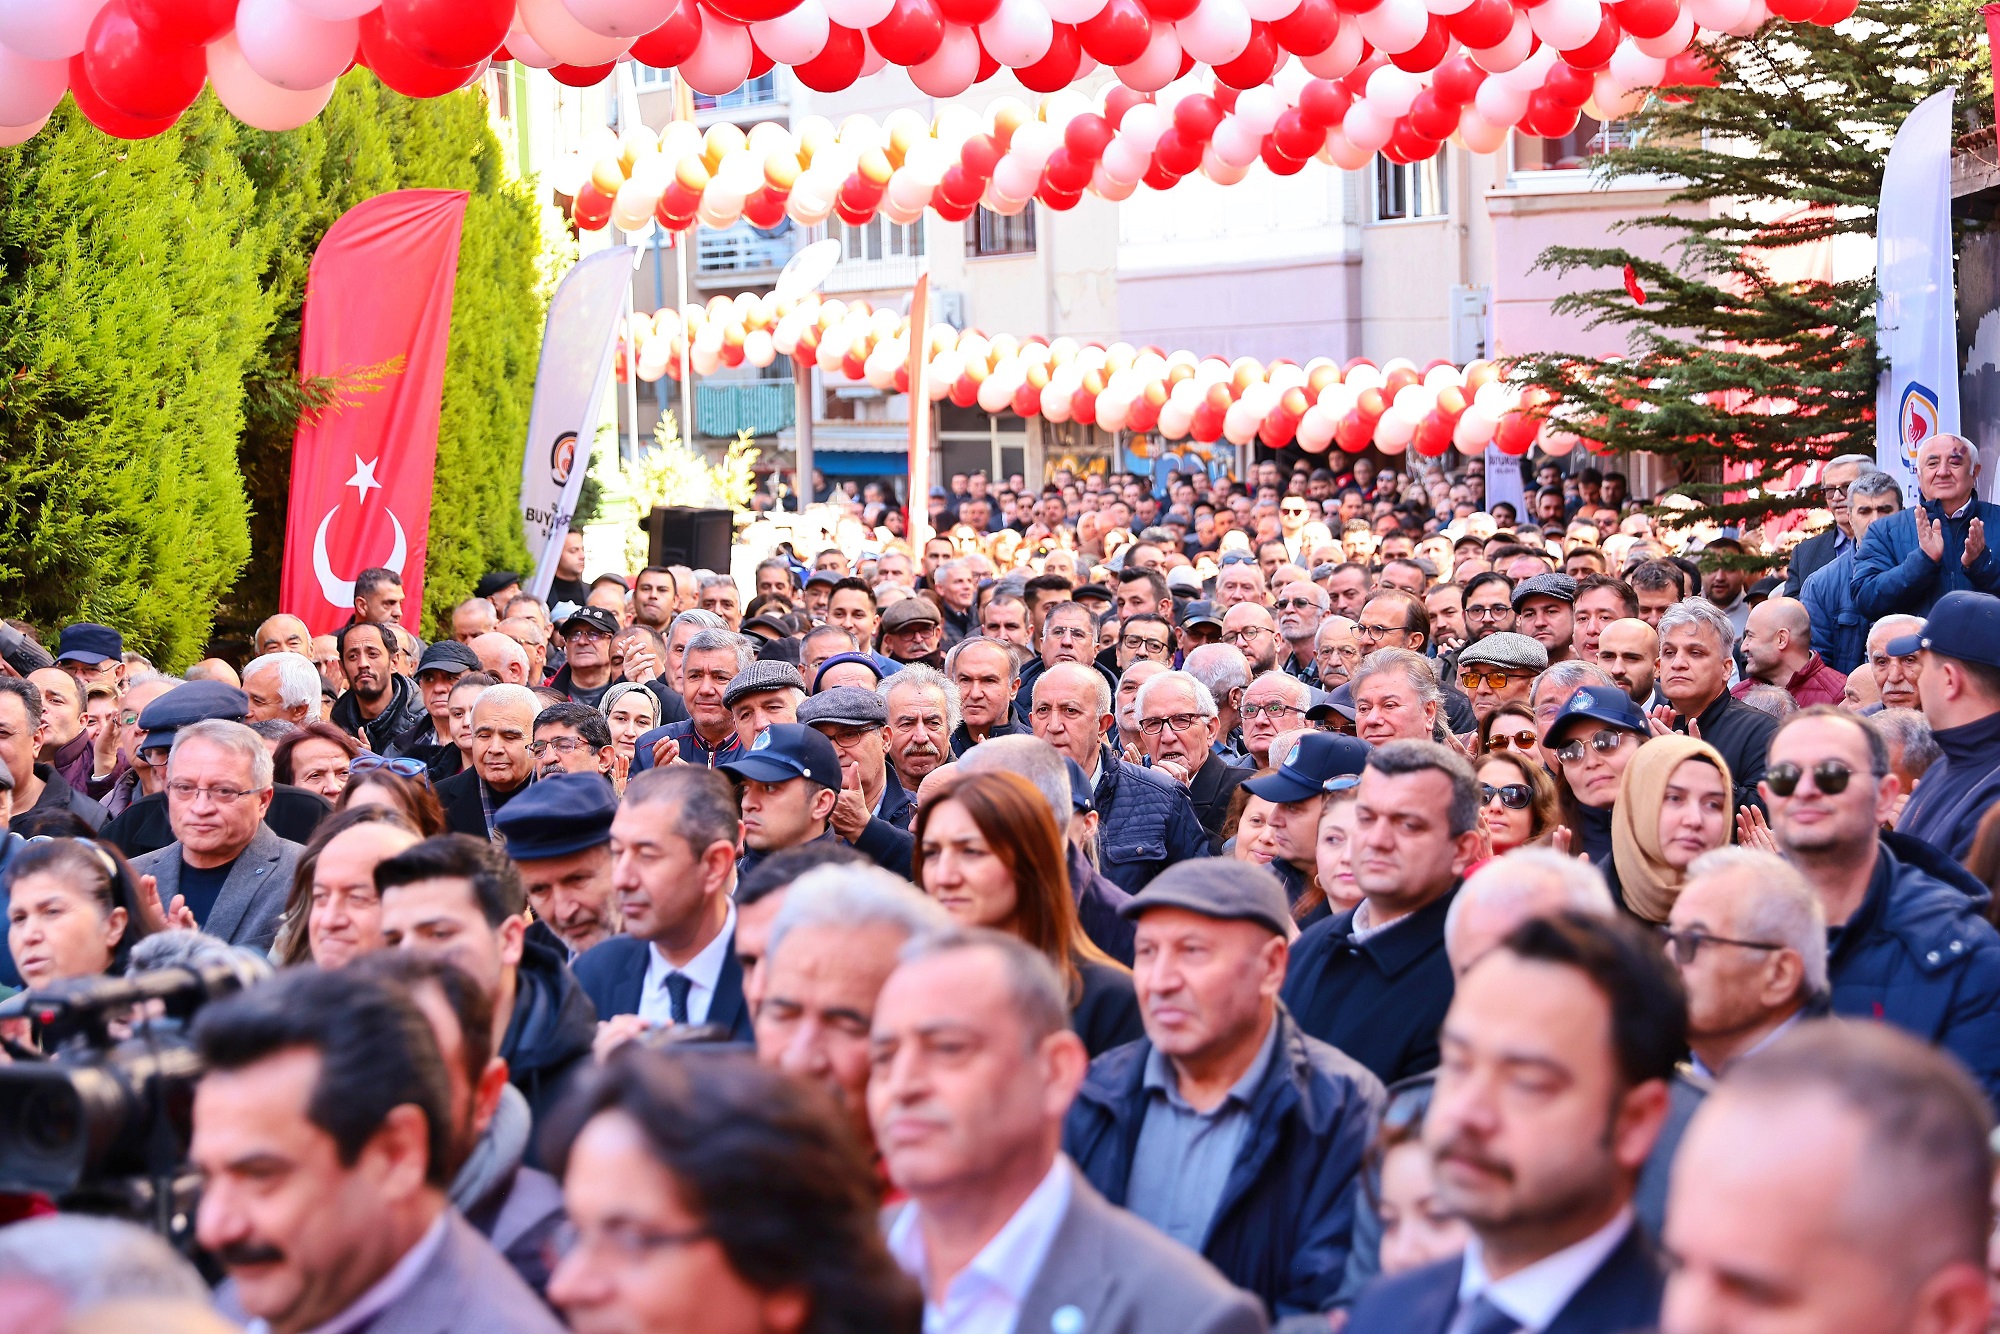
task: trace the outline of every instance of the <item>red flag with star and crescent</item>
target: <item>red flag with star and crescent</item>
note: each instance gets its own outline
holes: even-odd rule
[[[333,402],[301,419],[294,445],[279,609],[303,618],[314,634],[330,633],[353,617],[354,580],[365,569],[384,566],[401,574],[405,595],[404,624],[415,627],[420,617],[445,360],[466,193],[446,190],[404,190],[373,197],[347,212],[328,231],[310,265],[301,334],[301,378],[332,382]]]

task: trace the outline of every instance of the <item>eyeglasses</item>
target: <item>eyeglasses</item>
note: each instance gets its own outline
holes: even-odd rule
[[[1703,945],[1727,945],[1764,952],[1771,952],[1785,949],[1784,945],[1720,937],[1698,929],[1677,931],[1661,926],[1660,931],[1671,957],[1681,966],[1691,966],[1695,961]]]
[[[363,754],[354,758],[349,765],[350,778],[372,771],[384,770],[406,778],[428,780],[428,771],[424,761],[411,757],[390,757],[372,754]]]
[[[1313,608],[1319,605],[1310,599],[1303,597],[1295,597],[1293,598],[1281,598],[1274,603],[1275,608],[1280,611]]]
[[[544,1260],[552,1271],[565,1257],[579,1251],[601,1251],[622,1263],[635,1263],[646,1259],[655,1251],[694,1245],[713,1236],[709,1229],[699,1228],[676,1232],[649,1228],[635,1223],[621,1221],[588,1230],[564,1220],[555,1227],[544,1246]]]
[[[1255,639],[1260,636],[1273,633],[1268,627],[1250,627],[1224,633],[1222,637],[1225,642],[1236,643],[1247,642]]]
[[[1362,622],[1357,625],[1357,637],[1364,642],[1377,641],[1391,633],[1400,634],[1406,632],[1408,626],[1386,626]]]
[[[1525,678],[1521,676],[1498,670],[1490,670],[1483,673],[1475,668],[1461,672],[1460,680],[1465,689],[1470,690],[1486,687],[1495,690],[1505,689],[1510,683]]]
[[[566,641],[570,643],[595,642],[606,641],[614,637],[603,630],[585,625],[580,625],[566,633]]]
[[[1343,775],[1333,776],[1322,783],[1322,791],[1329,793],[1345,791],[1358,787],[1360,780],[1359,775]]]
[[[1510,734],[1494,732],[1489,735],[1488,750],[1498,752],[1510,749],[1525,754],[1534,751],[1536,747],[1536,737],[1532,731],[1522,731]]]
[[[1561,763],[1570,764],[1582,761],[1586,752],[1586,746],[1600,754],[1607,754],[1615,750],[1632,737],[1629,732],[1606,728],[1564,744],[1555,750],[1555,756]]]
[[[166,783],[166,790],[172,798],[190,803],[200,798],[205,797],[221,805],[231,804],[243,798],[267,790],[262,788],[242,789],[227,785],[201,786],[186,780],[175,780]]]
[[[1482,783],[1480,787],[1482,805],[1491,805],[1497,798],[1506,809],[1518,811],[1528,809],[1532,801],[1532,790],[1527,784],[1515,783],[1497,786]]]
[[[1183,713],[1164,717],[1144,718],[1139,720],[1138,726],[1143,733],[1150,736],[1158,736],[1164,727],[1176,733],[1184,732],[1204,721],[1207,716],[1196,713]]]
[[[580,737],[554,737],[531,741],[527,747],[529,753],[537,756],[551,750],[558,754],[569,754],[589,747],[589,743]]]
[[[1267,716],[1275,720],[1287,714],[1303,714],[1306,710],[1302,707],[1278,701],[1267,703],[1245,703],[1240,708],[1240,715],[1247,720],[1261,716]]]
[[[1821,794],[1831,796],[1840,794],[1846,790],[1856,771],[1842,761],[1830,759],[1815,764],[1810,771],[1813,785]],[[1807,771],[1794,762],[1782,762],[1767,768],[1765,780],[1773,794],[1786,799],[1793,795]]]
[[[1307,508],[1303,506],[1286,505],[1281,508],[1281,513],[1294,516],[1303,515],[1309,512]]]
[[[1131,651],[1157,654],[1166,652],[1169,647],[1167,640],[1146,638],[1128,638],[1121,641],[1121,647]]]

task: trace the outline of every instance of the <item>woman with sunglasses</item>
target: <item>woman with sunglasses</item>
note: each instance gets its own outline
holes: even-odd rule
[[[1732,778],[1724,758],[1709,744],[1686,736],[1671,734],[1652,738],[1637,748],[1623,772],[1612,822],[1613,855],[1600,866],[1613,893],[1631,914],[1650,923],[1664,924],[1684,883],[1687,867],[1699,856],[1728,844],[1733,824]]]
[[[1603,865],[1611,854],[1611,826],[1621,778],[1634,753],[1652,734],[1645,717],[1620,687],[1592,684],[1580,686],[1557,712],[1545,738],[1544,753],[1551,758],[1565,825],[1570,833],[1570,850],[1586,854],[1592,861]]]
[[[311,721],[301,725],[298,731],[279,743],[273,755],[274,778],[277,783],[302,787],[319,794],[331,802],[337,799],[346,785],[353,760],[363,753],[360,743],[339,728],[325,721]]]
[[[350,766],[348,784],[334,804],[337,812],[372,805],[395,811],[410,821],[425,838],[445,832],[445,818],[423,762],[412,758],[389,758],[366,754],[356,758]]]
[[[1531,764],[1541,765],[1546,761],[1539,745],[1532,706],[1524,703],[1506,703],[1499,706],[1481,720],[1478,733],[1479,754],[1483,755],[1511,751],[1527,758]]]
[[[1477,774],[1481,793],[1482,815],[1495,857],[1540,839],[1560,822],[1560,812],[1554,784],[1539,764],[1529,757],[1507,750],[1489,753],[1478,763]]]
[[[621,682],[609,687],[599,706],[606,718],[612,738],[614,755],[613,782],[621,793],[630,770],[637,738],[660,724],[660,698],[647,686],[631,682]]]
[[[122,856],[108,844],[78,838],[57,838],[26,844],[12,859],[9,866],[8,947],[23,982],[30,989],[46,987],[58,981],[124,971],[132,945],[148,933],[139,908],[137,880]]]

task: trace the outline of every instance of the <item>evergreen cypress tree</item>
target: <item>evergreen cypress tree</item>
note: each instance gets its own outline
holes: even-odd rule
[[[1649,451],[1677,465],[1675,492],[1697,502],[1678,518],[1744,525],[1818,503],[1810,490],[1785,497],[1768,492],[1794,468],[1844,452],[1874,453],[1877,379],[1873,277],[1828,282],[1783,280],[1784,251],[1795,247],[1872,245],[1886,156],[1896,130],[1916,103],[1945,86],[1957,87],[1961,125],[1983,118],[1985,60],[1978,0],[1865,0],[1855,17],[1833,28],[1773,20],[1748,38],[1723,38],[1709,51],[1717,85],[1653,97],[1632,119],[1637,141],[1596,159],[1600,179],[1638,173],[1680,182],[1669,209],[1621,225],[1666,242],[1666,263],[1613,245],[1549,248],[1537,265],[1558,272],[1608,274],[1610,286],[1565,294],[1553,311],[1626,332],[1629,356],[1603,360],[1552,353],[1519,358],[1519,372],[1557,396],[1556,420],[1604,452]],[[1623,278],[1629,270],[1646,300],[1635,301]],[[1738,465],[1725,486],[1722,464]]]

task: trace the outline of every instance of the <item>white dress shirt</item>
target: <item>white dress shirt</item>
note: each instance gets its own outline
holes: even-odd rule
[[[415,1245],[380,1279],[347,1308],[313,1330],[309,1334],[343,1334],[363,1328],[405,1295],[443,1243],[447,1228],[448,1209],[442,1211]],[[249,1334],[270,1334],[269,1322],[259,1317],[248,1324]]]
[[[664,982],[669,974],[678,971],[687,977],[691,984],[687,1003],[688,1021],[692,1026],[705,1023],[712,1005],[721,973],[732,947],[737,912],[731,901],[722,929],[718,935],[683,967],[676,969],[655,944],[649,945],[648,964],[638,1010],[641,1018],[657,1026],[671,1022],[671,996]]]
[[[1481,1297],[1518,1322],[1525,1334],[1537,1334],[1546,1329],[1622,1241],[1634,1223],[1634,1212],[1629,1206],[1597,1232],[1500,1280],[1490,1278],[1483,1263],[1483,1246],[1474,1236],[1465,1249],[1459,1288],[1460,1312],[1452,1327],[1454,1332],[1464,1326],[1473,1302]]]
[[[891,1226],[886,1243],[895,1259],[925,1290],[924,1334],[1014,1334],[1023,1301],[1037,1278],[1072,1199],[1072,1167],[1066,1157],[1059,1154],[1049,1173],[967,1267],[950,1281],[942,1306],[933,1304],[917,1203],[905,1207]]]

